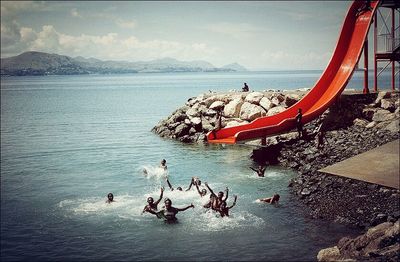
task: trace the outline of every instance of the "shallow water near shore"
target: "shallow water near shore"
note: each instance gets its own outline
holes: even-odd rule
[[[277,167],[267,167],[266,178],[258,178],[249,167],[254,163],[248,158],[252,148],[243,146],[199,145],[186,145],[179,142],[163,139],[149,131],[160,120],[165,118],[189,98],[211,90],[218,91],[239,90],[244,80],[249,83],[251,89],[262,90],[278,86],[282,89],[310,87],[318,79],[320,71],[305,72],[257,73],[147,74],[119,75],[23,77],[1,78],[1,258],[5,260],[18,259],[55,260],[259,260],[314,260],[319,249],[335,244],[341,236],[359,232],[336,224],[309,219],[304,216],[303,208],[288,192],[287,183],[293,175],[292,171]],[[220,218],[200,207],[207,200],[200,198],[194,189],[188,192],[170,191],[165,183],[164,174],[157,166],[164,157],[167,161],[169,178],[173,186],[187,188],[192,176],[199,176],[203,183],[207,181],[213,190],[217,192],[229,187],[228,205],[232,203],[234,195],[238,195],[237,205],[232,209],[230,217]],[[140,215],[148,196],[158,199],[161,185],[166,187],[164,195],[173,201],[173,206],[182,207],[193,203],[196,207],[177,214],[179,224],[168,225],[148,214]],[[256,202],[257,198],[270,196],[275,193],[281,194],[281,204],[277,207]],[[106,196],[111,191],[117,202],[105,204]],[[148,171],[147,176],[142,172],[145,167]]]

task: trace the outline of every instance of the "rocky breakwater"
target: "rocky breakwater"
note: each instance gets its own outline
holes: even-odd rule
[[[399,245],[400,241],[400,222],[398,219],[397,222],[385,222],[371,228],[365,233],[353,239],[345,237],[340,240],[336,246],[320,250],[317,256],[318,261],[394,261],[399,261],[400,259]]]
[[[234,91],[225,93],[208,93],[199,95],[199,96],[190,98],[184,105],[171,114],[168,118],[161,121],[151,130],[162,137],[174,139],[187,143],[194,142],[203,143],[206,139],[206,134],[215,128],[217,123],[217,112],[222,110],[222,127],[228,127],[246,124],[259,117],[273,115],[283,111],[297,102],[305,93],[300,91],[282,92],[237,92]]]

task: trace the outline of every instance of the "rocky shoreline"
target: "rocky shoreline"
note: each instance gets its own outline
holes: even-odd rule
[[[296,131],[267,138],[267,145],[252,152],[251,157],[260,164],[276,164],[296,170],[298,174],[288,185],[292,193],[307,207],[308,213],[312,218],[320,218],[367,229],[382,224],[398,225],[400,216],[400,190],[356,180],[320,173],[319,169],[323,168],[392,141],[399,139],[399,92],[381,92],[377,94],[362,95],[358,94],[345,94],[318,119],[305,125],[307,136],[298,140]],[[161,121],[152,131],[162,136],[185,142],[203,143],[207,132],[215,128],[217,111],[223,108],[222,127],[231,126],[247,123],[261,116],[272,115],[282,111],[294,104],[306,93],[303,92],[232,92],[221,94],[211,93],[192,98],[182,107],[165,120]],[[394,260],[400,251],[399,245],[389,252],[383,252],[384,245],[379,246],[377,250],[368,252],[351,251],[351,247],[361,249],[356,244],[346,244],[341,240],[335,250],[336,259],[364,259],[376,261]],[[314,141],[316,128],[321,124],[326,132],[324,148],[318,149]],[[400,237],[398,232],[391,239]],[[260,144],[260,141],[253,141],[252,144]],[[369,234],[374,238],[378,238],[376,234]]]

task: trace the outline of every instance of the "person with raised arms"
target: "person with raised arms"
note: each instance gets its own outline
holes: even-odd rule
[[[222,202],[220,208],[218,210],[219,214],[220,212],[221,217],[228,216],[229,216],[229,210],[235,206],[236,204],[237,197],[235,194],[234,199],[234,201],[232,205],[228,207],[227,208],[227,204],[226,202]]]
[[[184,211],[190,208],[194,208],[194,205],[192,204],[184,208],[177,208],[172,206],[172,201],[168,198],[166,198],[164,202],[165,206],[161,211],[157,212],[156,211],[156,215],[159,219],[163,218],[166,223],[175,223],[177,222],[176,213]]]
[[[152,197],[148,197],[147,199],[147,203],[148,203],[144,208],[141,214],[145,213],[146,212],[153,214],[157,214],[156,213],[158,209],[158,205],[160,201],[161,201],[163,197],[164,187],[161,188],[161,193],[159,198],[155,203],[154,200]]]

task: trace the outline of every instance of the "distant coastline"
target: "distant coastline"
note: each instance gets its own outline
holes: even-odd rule
[[[222,67],[216,67],[210,63],[205,61],[181,61],[171,58],[166,58],[149,61],[130,62],[124,61],[105,61],[93,58],[76,57],[74,58],[62,55],[31,51],[15,56],[1,59],[1,76],[23,76],[46,75],[71,75],[94,74],[114,74],[137,73],[161,73],[184,72],[234,72],[247,71],[247,69],[238,63],[229,64]]]

